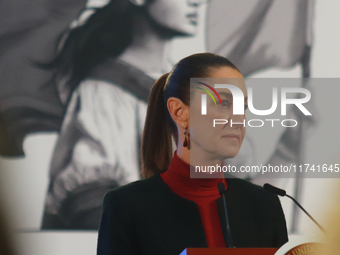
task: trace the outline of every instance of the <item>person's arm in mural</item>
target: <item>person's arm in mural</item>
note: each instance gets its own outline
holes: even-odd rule
[[[300,143],[304,144],[306,140],[305,140],[311,133],[315,127],[317,123],[317,112],[315,106],[311,98],[310,101],[304,104],[304,105],[313,116],[306,116],[293,104],[291,108],[287,109],[287,116],[283,119],[293,119],[297,121],[299,126],[303,121],[302,132],[302,137],[299,136],[298,126],[294,127],[286,127],[279,140],[274,151],[271,156],[265,164],[273,166],[289,166],[292,164],[298,164],[301,156],[299,154],[299,149]],[[252,176],[251,181],[257,184],[262,185],[266,182],[268,182],[269,175],[280,177],[279,173],[269,173],[265,174],[259,173]],[[270,178],[271,184],[276,185],[274,184],[282,178]],[[313,88],[309,86],[305,88],[307,88],[313,96]],[[291,177],[293,178],[296,176],[292,175]],[[287,177],[289,175],[284,175]]]
[[[299,159],[298,154],[299,144],[300,140],[297,127],[291,128],[286,127],[279,140],[273,153],[265,164],[274,166],[275,165],[281,166],[281,164],[284,166],[292,164],[297,164]],[[257,160],[257,155],[256,147],[252,144],[252,137],[246,136],[243,144],[238,155],[234,158],[228,159],[225,162],[226,165],[230,164],[240,169],[240,166],[250,166],[255,164]],[[310,101],[304,105],[312,114],[312,116],[305,116],[296,106],[292,106],[292,108],[287,109],[287,115],[284,119],[293,119],[298,121],[298,126],[304,120],[304,127],[302,131],[304,137],[314,128],[317,122],[317,113],[314,105],[312,101]],[[257,173],[253,172],[254,173],[236,173],[235,176],[241,178],[247,179],[254,183],[261,185],[268,181],[268,174]],[[274,181],[279,179],[271,178],[271,183],[274,184]],[[312,88],[308,86],[308,90],[312,93]],[[280,173],[273,173],[278,176]]]
[[[305,143],[306,133],[311,134],[310,133],[315,126],[317,122],[317,113],[313,101],[310,101],[304,104],[304,105],[312,115],[305,116],[294,104],[290,109],[287,110],[288,115],[284,119],[293,119],[298,122],[297,126],[291,128],[287,126],[284,131],[279,140],[275,150],[273,154],[268,161],[267,164],[274,165],[286,165],[295,164],[299,163],[299,152],[300,142]],[[304,121],[302,132],[302,137],[299,136],[298,127]],[[312,88],[308,85],[308,89],[313,95]]]
[[[94,228],[98,227],[100,208],[103,196],[108,189],[117,186],[139,179],[138,145],[138,122],[136,118],[136,112],[140,105],[136,98],[122,89],[108,82],[92,80],[85,80],[74,93],[70,102],[53,158],[51,169],[51,181],[46,202],[45,213],[58,215],[59,219],[56,224],[61,224],[60,228]],[[96,209],[97,213],[81,220],[77,217],[83,212],[90,212]],[[44,221],[42,228],[59,228],[59,227]]]

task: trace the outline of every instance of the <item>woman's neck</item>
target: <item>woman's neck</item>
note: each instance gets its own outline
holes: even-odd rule
[[[202,166],[212,166],[221,165],[223,161],[221,158],[208,154],[205,152],[200,152],[195,150],[195,152],[193,153],[185,147],[181,146],[177,148],[177,153],[178,157],[188,164]]]
[[[166,57],[168,56],[169,44],[172,37],[170,34],[167,36],[161,35],[150,23],[148,19],[140,15],[136,20],[133,30],[133,38],[131,44],[118,58],[132,65],[146,73],[165,73],[172,69],[172,65],[168,62]]]
[[[165,172],[161,173],[161,177],[167,179],[167,180],[171,179],[177,183],[175,186],[183,186],[181,187],[172,187],[175,189],[179,188],[180,189],[188,189],[196,193],[201,187],[203,192],[206,188],[213,188],[215,196],[218,193],[217,186],[220,181],[225,182],[224,180],[225,178],[223,173],[221,172],[199,174],[197,175],[194,171],[194,167],[183,160],[179,156],[175,150],[174,155],[168,168]],[[182,187],[185,186],[186,188]]]

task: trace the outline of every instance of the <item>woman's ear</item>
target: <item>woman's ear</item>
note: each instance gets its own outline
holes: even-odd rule
[[[182,126],[185,124],[183,123],[188,123],[189,119],[189,107],[184,104],[180,99],[174,97],[170,97],[167,102],[167,107],[172,118],[177,125]]]
[[[141,6],[145,4],[146,0],[129,0],[130,2],[131,3],[137,6]]]

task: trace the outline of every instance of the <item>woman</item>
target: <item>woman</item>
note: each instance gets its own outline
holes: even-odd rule
[[[231,100],[226,89],[215,89],[220,95],[221,101],[215,106],[211,98],[207,102],[209,115],[201,116],[201,96],[204,91],[196,88],[205,86],[190,85],[190,77],[210,78],[225,78],[235,81],[233,85],[237,86],[247,96],[246,88],[241,75],[237,68],[228,60],[221,56],[209,53],[193,54],[179,61],[170,72],[161,76],[152,87],[148,103],[147,114],[142,138],[141,155],[143,181],[142,179],[114,189],[106,193],[103,202],[102,216],[98,236],[97,255],[140,254],[153,254],[172,255],[179,254],[187,247],[226,247],[226,223],[222,198],[217,187],[221,181],[226,188],[225,194],[229,217],[232,241],[234,247],[279,247],[288,241],[286,223],[278,196],[266,192],[261,187],[240,179],[225,179],[222,172],[214,174],[213,178],[205,173],[207,177],[194,179],[190,177],[191,170],[196,166],[220,165],[227,158],[236,157],[244,138],[246,128],[240,124],[234,125],[226,124],[212,128],[212,119],[217,118],[235,122],[242,122],[246,115],[233,115]],[[174,139],[177,148],[172,157],[172,139]]]
[[[101,8],[97,8],[89,18],[70,30],[62,39],[58,55],[49,66],[56,70],[55,80],[62,102],[67,108],[60,133],[52,159],[50,173],[50,181],[42,224],[42,229],[98,229],[100,218],[102,198],[108,189],[140,179],[139,149],[146,111],[146,105],[150,89],[159,73],[163,73],[169,69],[166,62],[168,44],[174,36],[194,36],[197,24],[192,18],[197,11],[198,1],[187,2],[182,0],[171,1],[165,0],[113,0]]]

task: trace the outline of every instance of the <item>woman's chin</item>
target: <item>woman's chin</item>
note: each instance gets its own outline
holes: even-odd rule
[[[236,157],[239,151],[239,149],[235,149],[235,150],[230,149],[228,150],[223,151],[223,154],[225,159],[232,158]]]
[[[174,30],[178,32],[181,36],[196,36],[197,32],[197,26],[189,24],[181,27],[174,28]]]

